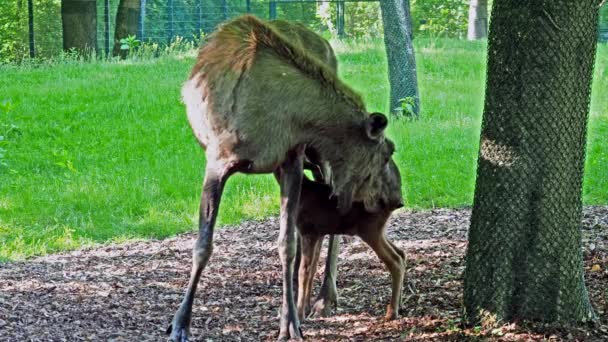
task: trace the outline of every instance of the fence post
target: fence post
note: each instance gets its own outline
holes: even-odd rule
[[[247,13],[251,13],[251,0],[246,0],[246,11]]]
[[[167,0],[168,21],[167,23],[168,27],[167,26],[168,36],[168,44],[172,44],[171,43],[173,37],[174,14],[173,0]]]
[[[106,57],[108,57],[110,53],[110,23],[109,6],[110,8],[109,0],[105,0],[104,3],[104,29],[105,27],[104,36],[104,43],[105,53]]]
[[[145,26],[146,6],[146,0],[140,0],[140,13],[138,25],[138,30],[139,40],[143,42],[143,41],[145,37]]]
[[[34,22],[33,0],[28,0],[28,18],[29,40],[29,50],[30,58],[34,58],[35,56],[35,49]]]
[[[336,5],[337,5],[337,26],[338,36],[342,39],[345,35],[345,20],[344,15],[345,17],[345,11],[344,7],[345,5],[344,1],[338,1]]]
[[[202,0],[198,0],[200,1],[197,1],[196,9],[197,25],[197,33],[196,31],[197,38],[201,36],[200,35],[202,28]]]
[[[276,1],[270,1],[269,4],[269,19],[272,20],[276,19],[277,13],[277,5]]]
[[[221,4],[222,6],[222,12],[223,20],[227,20],[228,18],[228,7],[227,0],[222,0]]]

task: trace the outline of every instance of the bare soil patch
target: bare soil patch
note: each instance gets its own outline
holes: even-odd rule
[[[338,285],[340,292],[339,310],[330,318],[305,320],[302,327],[306,338],[314,341],[425,340],[608,340],[608,207],[586,207],[584,221],[584,255],[587,286],[600,323],[583,327],[553,327],[540,324],[506,325],[498,329],[464,328],[460,325],[463,261],[470,210],[401,211],[389,221],[389,237],[407,253],[407,266],[401,319],[385,322],[382,318],[390,297],[390,277],[383,265],[366,245],[358,240],[341,246]],[[166,338],[165,331],[185,289],[191,265],[191,247],[195,234],[185,234],[170,239],[132,242],[41,257],[23,262],[0,264],[0,341],[160,341]],[[193,314],[192,341],[274,341],[278,333],[278,315],[281,287],[280,266],[275,244],[279,222],[275,218],[217,230],[214,254],[199,286]],[[319,267],[317,287],[324,267]]]

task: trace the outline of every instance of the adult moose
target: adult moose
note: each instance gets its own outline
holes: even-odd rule
[[[279,180],[281,196],[281,212],[278,248],[283,270],[283,294],[279,338],[302,338],[293,296],[293,262],[295,255],[295,226],[306,150],[316,162],[332,172],[326,176],[337,202],[337,210],[344,213],[350,210],[353,200],[363,202],[367,211],[376,211],[384,199],[380,188],[374,187],[390,158],[391,151],[385,140],[383,132],[387,124],[386,116],[378,113],[368,113],[359,95],[342,83],[327,65],[308,53],[297,44],[293,44],[275,28],[251,16],[243,16],[222,25],[199,51],[197,62],[181,91],[190,124],[197,139],[206,152],[206,165],[199,217],[199,235],[193,249],[193,265],[187,290],[169,329],[172,341],[187,341],[196,286],[212,252],[213,233],[223,188],[228,178],[235,173],[274,173]]]

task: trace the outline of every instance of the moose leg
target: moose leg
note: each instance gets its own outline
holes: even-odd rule
[[[395,245],[394,243],[387,239],[386,241],[389,243],[394,250],[394,251],[400,255],[404,262],[405,264],[406,257],[405,252]]]
[[[299,290],[300,290],[297,284],[299,284],[299,274],[298,269],[299,271],[301,263],[302,247],[302,238],[299,233],[296,233],[296,254],[294,262],[294,277],[293,281],[294,287],[294,298],[298,298],[299,294]]]
[[[320,249],[319,237],[316,235],[307,235],[300,235],[301,257],[301,261],[298,272],[299,273],[297,309],[300,320],[304,319],[306,313],[310,308],[310,298],[314,276],[316,269],[316,265],[318,261],[318,252]]]
[[[281,313],[279,340],[293,338],[302,339],[302,335],[293,295],[293,280],[294,262],[296,251],[296,227],[298,204],[300,195],[303,173],[304,146],[299,146],[289,152],[285,162],[281,165],[278,176],[280,185],[281,197],[280,231],[278,242],[278,250],[282,265],[283,275],[283,295]]]
[[[392,290],[391,301],[387,308],[387,312],[385,318],[389,320],[398,318],[402,291],[403,281],[405,270],[405,261],[403,257],[404,253],[385,238],[384,234],[372,234],[366,234],[361,237],[374,251],[386,266],[391,274],[392,282]]]
[[[339,238],[334,235],[330,235],[329,245],[328,250],[324,274],[324,278],[321,287],[319,295],[312,309],[312,313],[314,316],[321,317],[330,316],[332,309],[337,308],[338,297],[336,284],[337,272],[337,260],[339,252]]]
[[[223,188],[226,181],[230,174],[229,172],[219,172],[209,167],[206,168],[202,197],[201,198],[199,218],[199,234],[193,249],[193,263],[189,283],[184,297],[179,308],[175,314],[172,322],[166,332],[170,334],[169,341],[182,342],[188,341],[192,307],[196,290],[201,274],[205,267],[211,255],[213,247],[213,237],[214,227],[220,203]]]

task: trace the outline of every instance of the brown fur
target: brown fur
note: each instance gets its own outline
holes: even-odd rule
[[[366,207],[375,208],[389,200],[376,183],[381,178],[392,151],[383,134],[388,120],[381,114],[367,112],[359,95],[342,83],[328,64],[304,50],[306,38],[303,34],[293,44],[273,26],[250,16],[245,16],[233,20],[220,27],[200,50],[198,60],[188,80],[182,88],[182,97],[187,109],[188,120],[197,139],[206,151],[206,168],[200,207],[199,234],[193,250],[193,266],[187,290],[168,330],[171,340],[183,342],[187,339],[195,293],[201,275],[212,253],[214,227],[225,183],[234,172],[251,173],[274,173],[279,181],[281,192],[281,214],[278,250],[282,265],[283,291],[279,338],[302,338],[293,295],[292,278],[295,253],[295,226],[302,179],[305,151],[314,157],[316,164],[329,171],[326,176],[337,199],[334,204],[342,211],[349,210],[354,199],[362,200]]]
[[[405,266],[405,253],[385,238],[385,224],[393,210],[402,206],[401,184],[399,171],[392,159],[383,174],[383,184],[384,190],[389,192],[390,202],[382,204],[380,209],[374,213],[367,212],[363,203],[354,203],[350,211],[341,216],[335,209],[335,200],[329,199],[330,190],[327,185],[310,180],[305,177],[303,181],[298,212],[297,226],[301,237],[301,247],[302,257],[299,273],[298,308],[299,315],[301,319],[309,309],[312,286],[322,240],[325,234],[343,234],[359,236],[374,250],[390,271],[393,281],[392,289],[393,295],[385,317],[391,319],[397,317],[400,303],[400,299]]]
[[[354,198],[375,205],[383,195],[364,183],[374,183],[390,152],[381,133],[375,138],[370,138],[369,133],[381,115],[372,116],[367,112],[359,95],[339,80],[332,68],[311,53],[305,51],[302,44],[289,42],[288,38],[274,27],[251,16],[243,16],[221,26],[201,49],[197,62],[183,91],[189,114],[204,110],[203,119],[195,118],[190,120],[192,126],[201,125],[197,138],[207,149],[207,160],[221,160],[221,165],[241,161],[251,161],[249,169],[240,171],[251,173],[269,173],[277,168],[289,149],[299,144],[305,144],[319,156],[319,162],[328,164],[333,178],[328,181],[332,184],[334,193],[340,197],[340,205],[347,209]]]
[[[331,64],[324,63],[315,52],[301,45],[299,39],[311,41],[307,34],[315,34],[311,31],[298,25],[289,25],[282,21],[265,23],[252,16],[243,16],[226,23],[213,34],[208,43],[199,52],[196,64],[189,77],[193,78],[200,74],[209,83],[214,83],[215,79],[223,77],[224,73],[228,70],[238,73],[243,73],[249,70],[254,62],[257,52],[264,49],[270,50],[285,61],[309,77],[317,80],[332,93],[350,102],[363,112],[365,107],[360,95],[341,82]],[[295,38],[296,44],[288,38]],[[294,29],[295,34],[289,32]]]
[[[337,59],[331,46],[327,40],[309,29],[304,25],[300,23],[296,23],[282,20],[273,20],[270,23],[275,29],[286,37],[289,42],[300,47],[302,51],[306,51],[317,58],[324,63],[335,73],[337,73]]]

